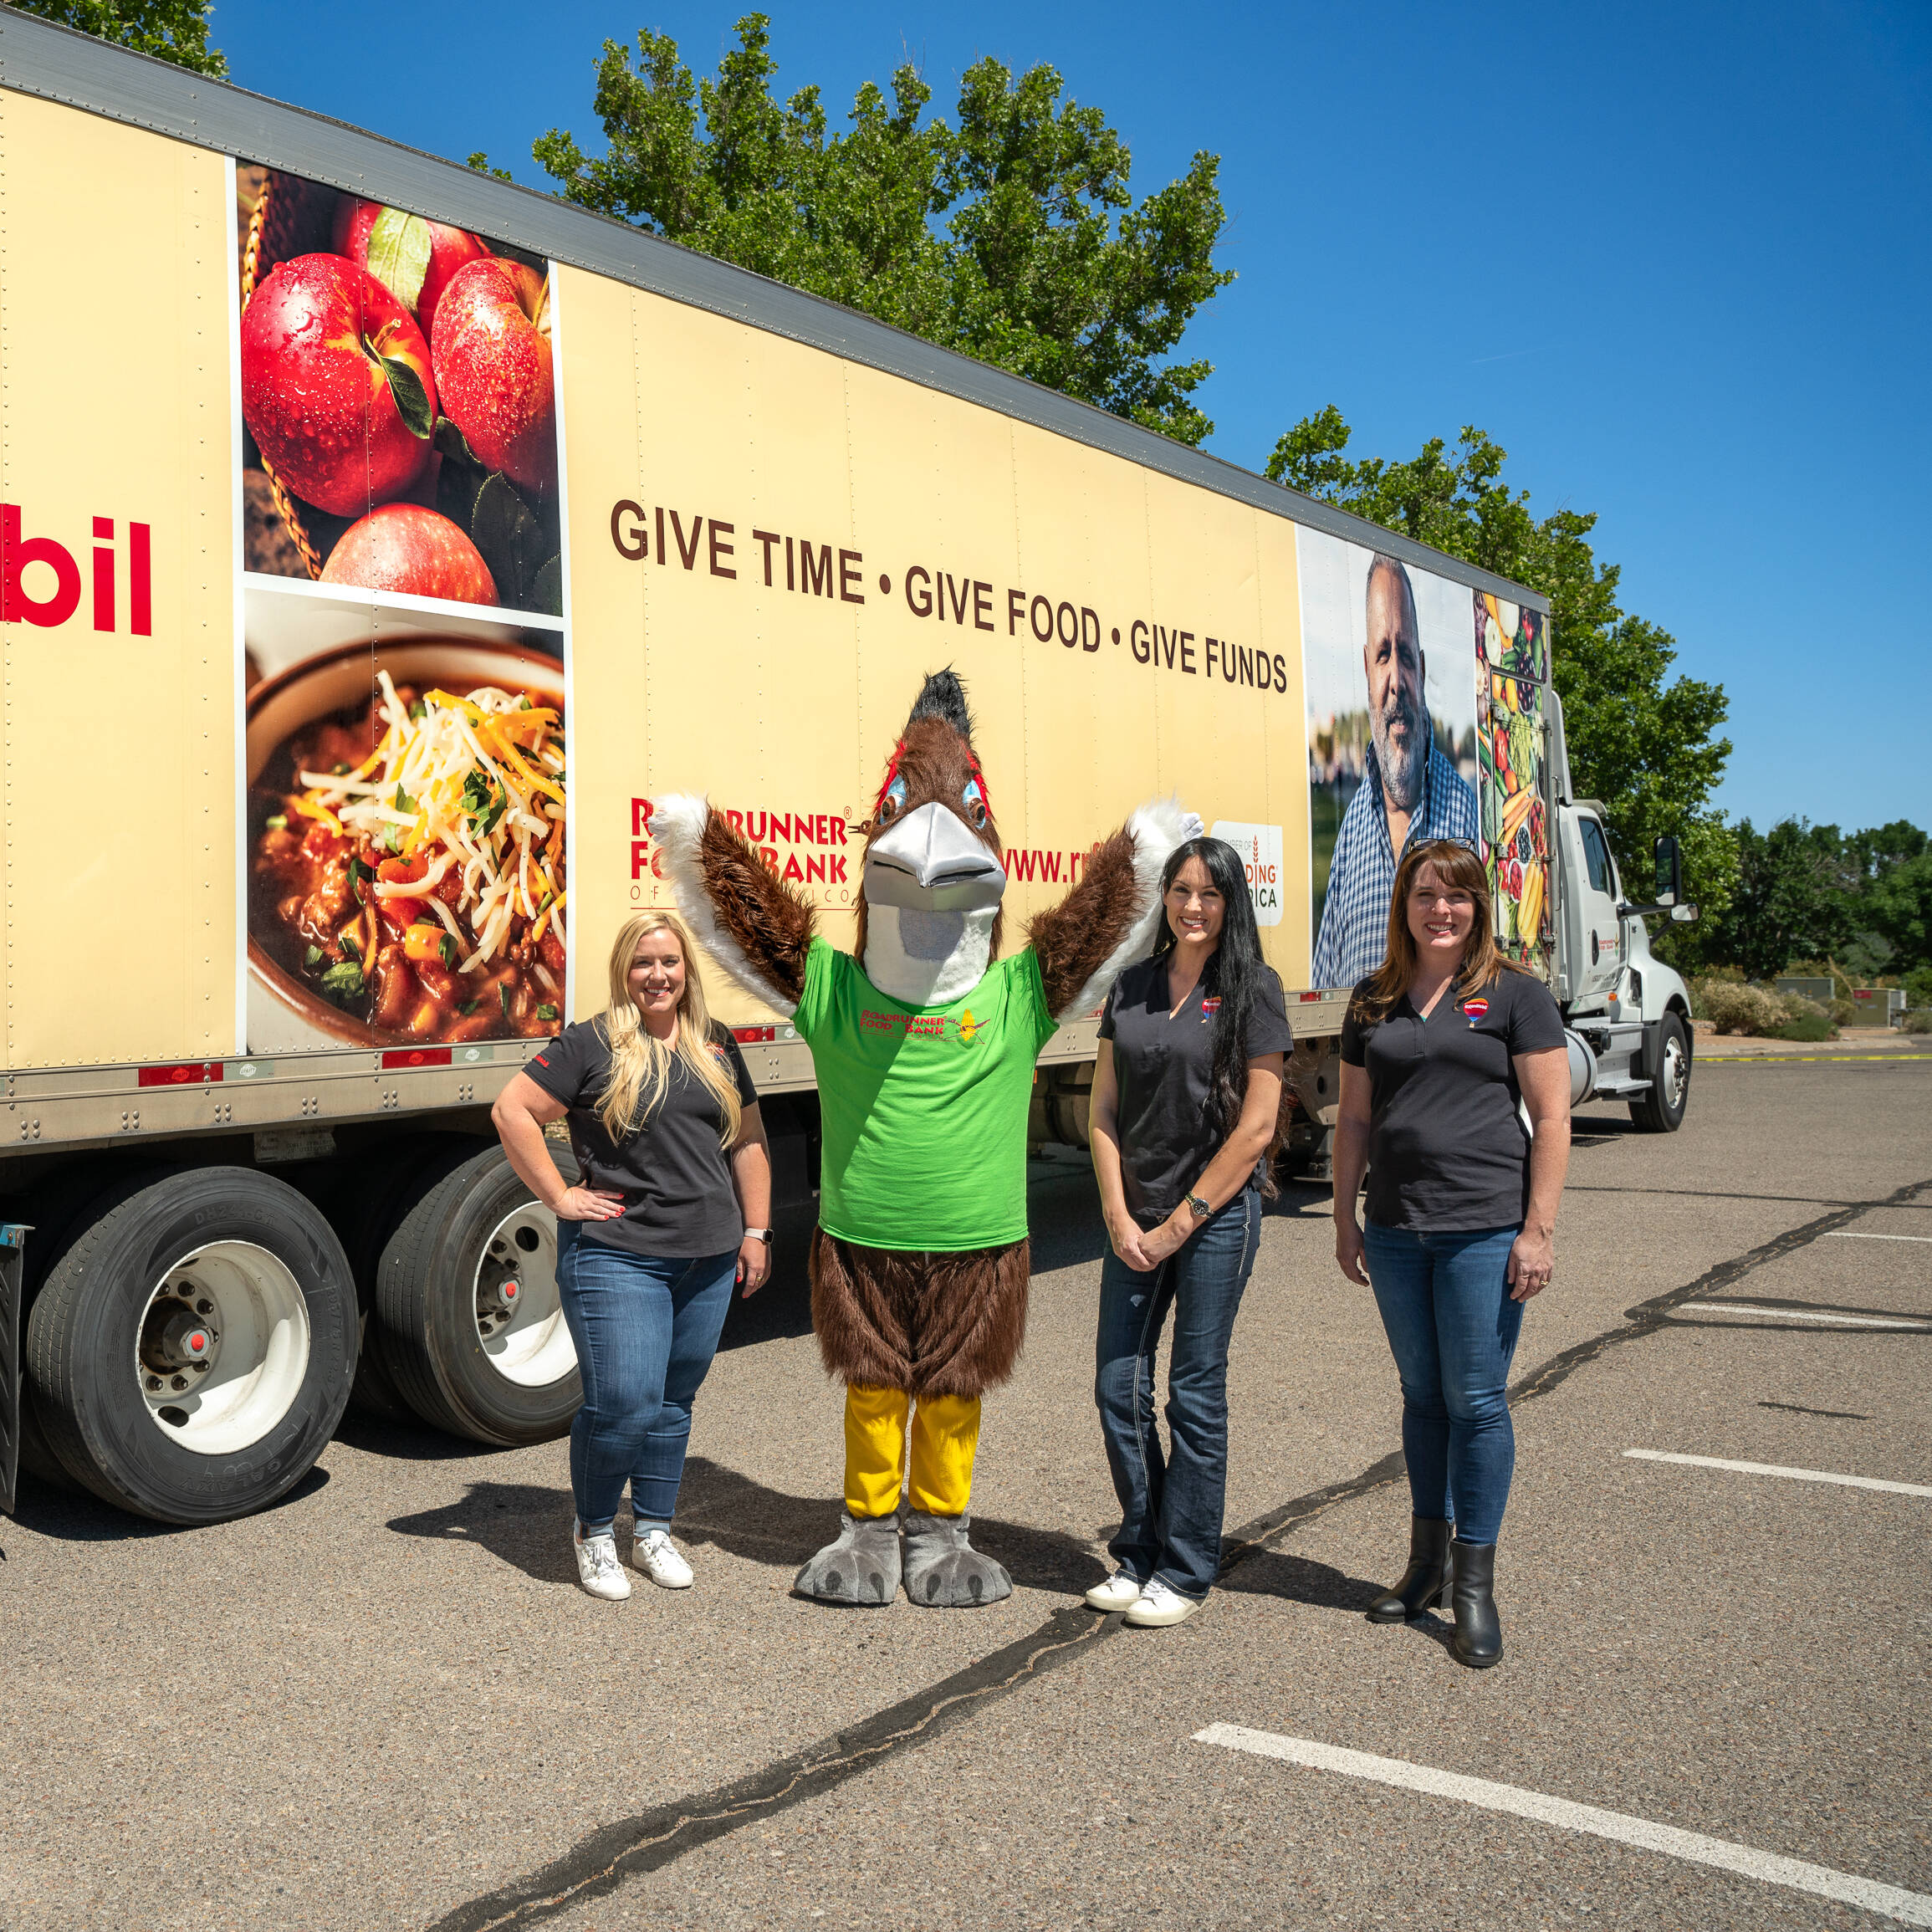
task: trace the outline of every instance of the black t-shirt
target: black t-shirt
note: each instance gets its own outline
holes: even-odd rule
[[[1149,1228],[1167,1217],[1186,1198],[1227,1136],[1214,1125],[1212,1060],[1214,1015],[1219,1008],[1217,950],[1180,1011],[1170,1017],[1166,954],[1130,966],[1117,980],[1103,1011],[1098,1035],[1112,1042],[1124,1198],[1130,1214]],[[1260,974],[1249,1024],[1245,1059],[1289,1050],[1292,1038],[1279,980],[1270,969]]]
[[[611,1055],[597,1019],[573,1024],[524,1065],[529,1076],[566,1108],[571,1142],[585,1186],[621,1193],[626,1204],[623,1217],[580,1224],[584,1236],[650,1256],[677,1259],[724,1254],[740,1245],[744,1225],[720,1138],[725,1117],[718,1100],[678,1059],[673,1059],[665,1094],[641,1127],[614,1143],[595,1110],[608,1083]],[[710,1048],[733,1079],[743,1107],[758,1099],[749,1071],[729,1030],[713,1023]]]
[[[1464,999],[1452,984],[1424,1020],[1404,994],[1381,1022],[1362,1024],[1352,1001],[1343,1026],[1342,1060],[1367,1071],[1371,1096],[1371,1131],[1366,1213],[1374,1224],[1425,1232],[1470,1231],[1519,1225],[1526,1215],[1529,1191],[1528,1133],[1518,1111],[1521,1099],[1513,1056],[1565,1046],[1564,1030],[1556,1002],[1543,983],[1526,974],[1503,969],[1484,991]]]

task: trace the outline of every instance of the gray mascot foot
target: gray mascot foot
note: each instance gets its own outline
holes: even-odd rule
[[[897,1595],[902,1570],[897,1512],[879,1518],[855,1519],[848,1514],[841,1515],[841,1531],[837,1540],[818,1552],[798,1573],[794,1591],[821,1602],[872,1607],[890,1603]]]
[[[1001,1565],[971,1547],[968,1539],[969,1515],[943,1516],[908,1510],[905,1514],[904,1581],[908,1600],[923,1607],[970,1607],[998,1601],[1012,1594],[1011,1579]]]

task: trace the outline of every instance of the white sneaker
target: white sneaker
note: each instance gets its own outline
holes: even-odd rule
[[[585,1538],[580,1526],[573,1525],[573,1542],[581,1586],[590,1595],[610,1601],[627,1600],[632,1588],[618,1558],[614,1536],[608,1531]]]
[[[1158,1577],[1151,1579],[1142,1587],[1136,1601],[1126,1609],[1124,1623],[1140,1628],[1159,1628],[1178,1624],[1193,1616],[1202,1606],[1203,1600],[1188,1598],[1173,1591]]]
[[[637,1567],[661,1587],[674,1589],[688,1588],[693,1582],[693,1570],[672,1542],[666,1531],[653,1528],[634,1540],[633,1559]]]
[[[1141,1596],[1142,1587],[1141,1582],[1122,1568],[1105,1581],[1085,1592],[1085,1602],[1096,1611],[1107,1612],[1127,1609]]]

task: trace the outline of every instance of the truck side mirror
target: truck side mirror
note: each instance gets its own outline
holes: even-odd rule
[[[1657,839],[1654,848],[1655,897],[1658,905],[1674,907],[1683,897],[1682,856],[1679,841],[1674,836],[1666,835]]]

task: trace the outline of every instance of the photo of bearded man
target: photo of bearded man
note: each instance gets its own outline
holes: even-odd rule
[[[1438,745],[1425,693],[1426,670],[1414,590],[1407,566],[1393,555],[1377,552],[1369,561],[1363,592],[1366,623],[1363,662],[1370,743],[1363,776],[1338,826],[1311,965],[1311,982],[1316,987],[1352,988],[1378,968],[1385,950],[1389,901],[1396,868],[1407,843],[1446,838],[1475,843],[1480,817],[1475,791]]]

